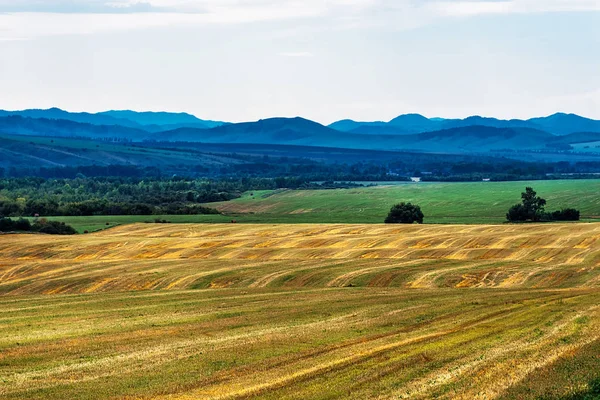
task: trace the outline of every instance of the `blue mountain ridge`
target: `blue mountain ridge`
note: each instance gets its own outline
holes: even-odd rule
[[[334,129],[346,132],[365,134],[376,134],[403,135],[421,133],[470,126],[485,126],[499,128],[527,128],[547,131],[555,135],[565,135],[580,132],[600,132],[600,121],[579,116],[575,114],[557,113],[547,117],[541,117],[524,120],[515,119],[507,120],[477,116],[473,116],[463,119],[445,119],[437,118],[429,119],[419,114],[406,114],[395,118],[388,122],[362,122],[350,120],[344,120],[336,122],[328,126]]]

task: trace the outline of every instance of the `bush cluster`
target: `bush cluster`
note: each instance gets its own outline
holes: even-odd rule
[[[579,221],[580,217],[580,211],[572,208],[566,208],[559,211],[549,212],[545,211],[546,200],[537,196],[537,194],[531,187],[527,187],[525,192],[521,193],[522,204],[517,204],[511,207],[507,213],[506,217],[509,222],[524,222],[528,221],[537,222],[564,221]]]
[[[55,202],[40,200],[28,200],[23,207],[16,201],[0,201],[0,216],[12,217],[41,215],[46,216],[82,216],[105,215],[189,215],[220,214],[218,210],[191,203],[173,203],[162,205],[155,205],[137,202],[113,202],[101,199],[94,199],[75,202],[71,202],[60,204]]]
[[[559,211],[555,211],[550,214],[551,220],[554,221],[579,221],[580,219],[580,211],[572,208],[567,208]]]
[[[422,224],[424,219],[424,215],[419,206],[408,203],[403,202],[392,207],[386,219],[385,218],[385,223],[393,223],[412,224],[417,223]]]
[[[57,235],[72,235],[77,233],[75,229],[69,225],[65,224],[64,222],[54,221],[49,221],[43,218],[38,220],[32,224],[28,219],[20,218],[16,220],[12,220],[11,218],[0,218],[0,232],[11,232],[15,231],[22,232],[36,232]]]

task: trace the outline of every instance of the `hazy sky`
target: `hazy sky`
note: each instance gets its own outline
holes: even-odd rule
[[[486,1],[421,0],[59,0],[0,0],[0,108],[11,109],[60,107],[72,111],[99,111],[109,109],[186,111],[205,119],[241,121],[277,116],[301,116],[326,123],[339,119],[388,120],[402,113],[417,112],[430,117],[463,117],[474,114],[507,118],[525,118],[565,111],[600,119],[600,0],[522,0]]]

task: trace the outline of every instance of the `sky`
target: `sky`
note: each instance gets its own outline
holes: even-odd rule
[[[60,107],[67,110],[95,112],[112,109],[188,112],[205,119],[239,122],[279,116],[301,116],[326,124],[344,118],[367,121],[388,120],[405,113],[419,113],[429,117],[455,118],[478,115],[506,118],[527,118],[567,111],[600,120],[600,0],[196,0],[0,0],[0,109],[15,109]]]

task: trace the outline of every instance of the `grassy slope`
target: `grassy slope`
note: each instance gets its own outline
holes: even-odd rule
[[[403,201],[419,204],[425,214],[427,223],[503,223],[508,207],[520,202],[520,193],[528,186],[533,186],[541,196],[548,200],[548,211],[567,207],[574,207],[580,209],[584,219],[600,218],[600,180],[565,180],[560,181],[513,182],[488,183],[484,182],[470,183],[428,183],[397,185],[386,187],[363,188],[346,190],[290,191],[274,194],[259,192],[252,197],[247,194],[242,198],[226,203],[218,203],[209,205],[228,213],[240,213],[240,221],[253,221],[300,223],[381,223],[393,204]]]
[[[156,218],[165,219],[174,223],[218,223],[229,222],[233,219],[241,223],[381,223],[392,204],[403,201],[408,201],[421,205],[426,216],[425,223],[464,224],[499,224],[504,222],[507,209],[520,201],[520,194],[526,186],[533,186],[541,196],[548,200],[548,211],[573,206],[581,210],[583,221],[594,221],[600,219],[600,180],[564,180],[556,181],[482,183],[444,183],[398,184],[368,188],[328,190],[288,191],[255,191],[253,196],[246,192],[242,198],[228,202],[204,204],[209,207],[221,209],[225,216],[123,216],[61,217],[49,218],[66,222],[74,227],[81,233],[85,230],[94,231],[121,224],[144,222],[153,222]]]
[[[149,147],[143,147],[139,144],[132,145],[71,138],[61,138],[38,136],[25,136],[0,134],[0,166],[37,167],[54,167],[64,165],[76,166],[83,165],[124,165],[155,166],[159,167],[167,165],[192,164],[218,165],[223,164],[238,164],[238,160],[227,158],[227,156],[217,156],[202,154],[184,149],[171,150]]]

